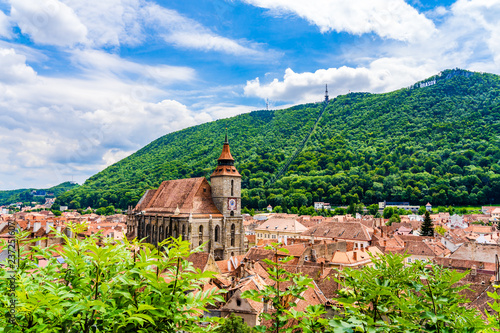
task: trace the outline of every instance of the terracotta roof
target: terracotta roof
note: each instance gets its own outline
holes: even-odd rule
[[[203,252],[198,252],[196,253],[192,253],[186,260],[192,263],[193,263],[194,268],[200,269],[203,273],[203,271],[206,266],[208,262],[209,257],[209,253]]]
[[[255,261],[259,261],[263,259],[271,259],[274,257],[274,253],[272,250],[268,250],[256,248],[251,248],[246,254],[245,256],[245,260],[248,261],[254,260]]]
[[[288,253],[282,252],[281,253],[285,254],[288,256],[300,257],[303,254],[307,247],[306,248],[305,244],[293,244],[295,245],[290,245],[282,247],[283,248],[288,250],[289,251]]]
[[[211,174],[211,178],[221,176],[229,176],[242,177],[234,166],[220,165],[222,166],[217,166],[213,173]]]
[[[249,243],[255,243],[256,241],[256,235],[245,235],[245,236],[247,239]]]
[[[495,263],[495,254],[498,254],[500,257],[500,246],[496,245],[484,244],[470,244],[466,243],[461,246],[452,254],[451,254],[450,258],[458,259],[479,261],[486,262]]]
[[[192,178],[164,181],[152,196],[147,191],[143,197],[144,202],[139,201],[141,210],[152,213],[163,213],[174,214],[178,212],[181,214],[221,214],[213,202],[211,195],[211,188],[207,181],[203,176],[198,178]]]
[[[256,228],[255,227],[255,231],[273,231],[282,232],[297,233],[301,233],[308,229],[296,220],[292,218],[280,218],[272,217]]]
[[[343,239],[365,241],[370,241],[371,237],[369,234],[366,226],[358,222],[323,222],[322,224],[310,228],[301,234],[301,236],[307,236],[324,238],[339,239]]]
[[[218,161],[234,161],[234,159],[231,154],[230,152],[230,148],[229,143],[225,142],[223,145],[223,148],[221,154],[218,159]]]
[[[146,191],[141,198],[137,204],[134,210],[138,212],[139,212],[145,209],[147,205],[150,201],[154,195],[156,191],[155,189],[150,189],[152,190],[146,190]]]

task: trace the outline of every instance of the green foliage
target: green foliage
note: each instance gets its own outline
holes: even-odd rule
[[[427,269],[425,263],[420,262],[407,266],[403,262],[407,256],[396,254],[388,254],[377,258],[372,258],[373,266],[366,266],[361,269],[343,268],[337,281],[342,287],[339,291],[339,297],[337,301],[342,305],[341,316],[330,320],[330,324],[334,332],[476,332],[480,331],[485,325],[476,309],[467,309],[460,303],[465,303],[466,299],[458,293],[468,286],[453,286],[467,273],[461,273],[434,265]]]
[[[420,235],[421,236],[434,236],[434,229],[432,221],[430,217],[430,213],[427,211],[426,210],[424,220],[421,226]]]
[[[493,286],[495,290],[494,292],[487,292],[487,295],[490,297],[492,302],[488,302],[489,307],[493,310],[493,314],[487,313],[488,320],[491,326],[489,331],[487,332],[499,332],[500,330],[500,294],[498,293],[498,289],[500,289],[500,285],[493,285]]]
[[[62,212],[58,210],[52,209],[51,212],[56,216],[61,216],[62,214]]]
[[[268,320],[272,323],[268,329],[263,325],[259,325],[255,327],[256,332],[285,332],[284,326],[293,318],[314,318],[324,313],[322,309],[309,307],[304,313],[288,309],[296,306],[295,299],[305,299],[300,295],[306,290],[312,287],[312,279],[306,277],[299,273],[293,273],[289,272],[283,268],[283,265],[294,259],[291,255],[278,262],[277,255],[278,251],[286,254],[289,251],[280,247],[281,243],[273,243],[265,249],[275,250],[275,260],[264,259],[263,262],[269,266],[267,270],[270,279],[276,283],[272,285],[266,285],[264,289],[258,290],[248,290],[243,292],[241,298],[249,298],[257,302],[270,302],[274,310],[270,313],[264,312],[261,315],[261,319]],[[317,319],[310,323],[303,322],[298,325],[317,325]],[[283,284],[287,284],[287,288],[283,288]]]
[[[31,191],[43,191],[47,193],[53,193],[55,197],[56,197],[65,192],[78,187],[80,185],[73,183],[69,182],[65,182],[56,186],[46,189],[21,189],[4,191],[0,191],[0,205],[5,205],[17,202],[25,202],[28,204],[32,202],[45,203],[45,196],[34,196]]]
[[[374,216],[378,213],[379,209],[379,205],[377,204],[373,204],[367,207],[368,211],[369,214]]]
[[[215,333],[252,333],[253,329],[246,324],[241,317],[237,316],[232,313],[231,313],[229,317],[225,318],[225,319],[222,324],[218,327]]]
[[[22,250],[20,263],[16,275],[17,284],[16,325],[9,324],[8,299],[6,295],[8,268],[0,269],[0,332],[30,332],[63,332],[70,333],[107,332],[199,332],[211,330],[199,326],[200,317],[207,306],[223,299],[215,290],[203,291],[204,286],[214,274],[197,270],[185,258],[191,254],[189,242],[173,239],[161,243],[158,248],[145,246],[135,241],[116,244],[105,238],[101,240],[95,234],[82,240],[57,233],[66,243],[61,250],[34,247],[30,250]],[[27,233],[17,235],[18,246],[37,241],[28,239]],[[54,252],[63,256],[65,263],[60,263],[52,256]],[[72,230],[75,234],[82,231],[85,226],[72,225]],[[47,265],[37,266],[42,258],[48,261]]]
[[[193,127],[163,136],[130,156],[91,177],[80,187],[57,198],[61,204],[80,203],[80,207],[105,207],[109,205],[124,209],[137,202],[146,189],[155,188],[164,180],[190,177],[209,176],[215,167],[220,150],[225,126],[229,128],[231,148],[238,169],[242,176],[242,207],[258,209],[264,202],[288,210],[293,207],[310,206],[316,201],[328,202],[335,206],[361,202],[367,205],[383,201],[403,201],[418,205],[424,205],[429,202],[436,206],[461,205],[480,205],[500,202],[500,78],[496,75],[450,70],[436,77],[436,85],[423,88],[402,89],[384,94],[352,93],[332,99],[322,114],[322,104],[299,105],[285,110],[258,111]],[[283,167],[285,172],[275,182],[271,182]]]
[[[434,230],[437,233],[442,236],[446,233],[446,229],[443,227],[439,225],[435,227]]]

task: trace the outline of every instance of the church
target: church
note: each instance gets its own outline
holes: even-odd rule
[[[147,190],[139,201],[134,209],[129,208],[127,219],[128,235],[135,238],[143,239],[147,242],[155,245],[167,238],[180,236],[191,243],[191,248],[195,248],[202,244],[206,243],[203,250],[213,255],[216,260],[224,260],[236,255],[245,254],[245,238],[241,213],[241,176],[235,167],[226,135],[221,154],[217,161],[217,166],[210,177],[211,185],[204,177],[163,181],[157,190]]]

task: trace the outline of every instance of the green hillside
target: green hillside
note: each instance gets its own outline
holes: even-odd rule
[[[447,70],[409,88],[383,94],[352,93],[334,98],[325,109],[323,104],[300,105],[285,110],[258,111],[193,127],[163,136],[140,150],[88,179],[83,185],[60,196],[57,201],[75,208],[91,206],[98,207],[112,205],[123,208],[135,203],[146,189],[157,187],[163,180],[210,175],[216,164],[216,159],[220,153],[226,126],[237,168],[243,176],[242,205],[251,208],[262,208],[268,204],[287,207],[309,205],[316,201],[325,201],[334,205],[360,201],[369,204],[383,200],[394,201],[408,201],[413,204],[424,204],[429,201],[439,205],[500,203],[500,77],[496,75],[475,73],[459,70]],[[421,84],[435,80],[435,85]]]
[[[38,202],[42,203],[45,202],[45,198],[51,198],[56,197],[63,193],[79,186],[78,184],[69,182],[65,182],[47,189],[20,189],[12,190],[0,191],[0,205],[7,205],[12,203],[21,202]],[[38,195],[33,195],[32,191],[36,191]]]

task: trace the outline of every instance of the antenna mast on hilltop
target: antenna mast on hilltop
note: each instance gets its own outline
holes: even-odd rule
[[[329,98],[328,93],[327,85],[326,83],[325,96],[325,102],[327,103],[329,102]]]

